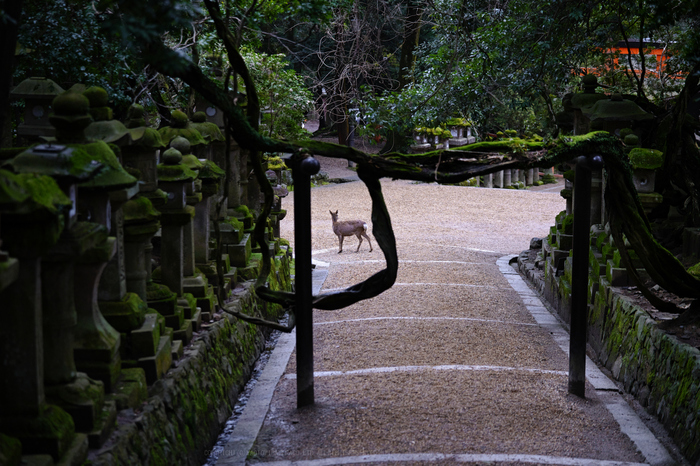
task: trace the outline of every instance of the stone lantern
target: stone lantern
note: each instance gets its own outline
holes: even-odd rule
[[[646,112],[631,100],[625,99],[619,94],[613,94],[610,98],[597,101],[591,108],[589,115],[591,130],[601,130],[619,134],[623,130],[630,129],[641,141],[641,137],[655,117],[651,114]],[[592,182],[591,223],[596,224],[605,223],[605,209],[602,198],[603,184],[602,176],[594,172]]]
[[[157,168],[158,151],[166,146],[157,130],[147,127],[143,116],[145,111],[141,105],[135,104],[129,108],[126,126],[131,133],[132,144],[122,147],[122,161],[125,167],[138,171],[140,188],[139,192],[152,200],[161,197],[154,193],[158,190]]]
[[[104,141],[87,142],[83,131],[92,121],[89,111],[89,100],[80,93],[66,92],[55,99],[53,104],[54,112],[51,116],[51,121],[56,128],[56,139],[61,144],[68,144],[87,153],[90,159],[98,161],[105,167],[96,177],[79,184],[78,210],[83,219],[100,224],[115,235],[107,237],[79,257],[75,269],[75,301],[78,314],[78,323],[76,328],[74,353],[78,369],[103,382],[107,391],[111,391],[121,371],[121,360],[119,352],[120,334],[105,319],[101,313],[97,301],[100,279],[108,262],[117,254],[118,261],[112,276],[117,278],[108,282],[115,296],[125,289],[125,279],[123,269],[123,241],[120,223],[114,222],[113,211],[118,212],[120,204],[137,192],[137,180],[122,169],[114,153]],[[113,210],[112,199],[119,203]]]
[[[56,180],[62,191],[70,196],[73,207],[65,221],[66,226],[56,245],[42,257],[42,295],[44,302],[43,309],[44,369],[47,399],[66,410],[73,418],[77,430],[83,432],[93,432],[111,428],[109,424],[101,426],[104,392],[103,385],[88,378],[85,373],[77,372],[73,351],[73,335],[77,320],[77,315],[73,291],[76,259],[105,241],[108,233],[105,227],[99,224],[86,222],[77,222],[76,203],[76,184],[92,179],[102,170],[103,166],[81,150],[60,145],[37,145],[18,155],[9,164],[17,173],[37,173],[49,175]],[[115,409],[111,405],[105,420],[116,415]]]
[[[648,214],[657,206],[663,202],[663,196],[655,191],[655,180],[656,170],[660,169],[664,163],[664,154],[658,150],[635,147],[628,154],[633,171],[632,178],[644,211]],[[632,134],[625,139],[632,137]]]
[[[55,246],[63,230],[65,214],[70,211],[72,204],[53,179],[47,176],[31,174],[13,174],[1,170],[0,175],[5,187],[11,186],[13,191],[24,190],[30,195],[21,203],[2,202],[3,230],[3,245],[20,263],[17,279],[0,292],[3,314],[3,322],[0,326],[0,354],[4,355],[0,363],[0,396],[3,401],[0,405],[0,432],[16,437],[22,442],[22,454],[50,454],[56,462],[74,448],[87,449],[87,439],[85,435],[76,436],[72,419],[62,408],[46,403],[44,383],[43,311],[41,287],[41,257]],[[72,460],[81,463],[84,458],[77,457]]]
[[[184,290],[183,285],[185,258],[184,253],[184,227],[190,224],[194,215],[194,207],[187,205],[187,192],[194,192],[193,184],[197,174],[182,163],[182,154],[177,149],[171,148],[162,153],[162,162],[158,167],[159,187],[167,193],[167,202],[161,209],[161,281],[178,297],[183,297]],[[157,309],[162,315],[165,311],[166,324],[175,329],[176,338],[189,342],[192,330],[191,321],[184,321],[181,308]]]
[[[29,141],[37,141],[42,137],[49,137],[54,136],[55,131],[49,120],[49,116],[51,109],[51,103],[56,96],[64,92],[62,88],[53,81],[44,77],[31,77],[18,84],[10,93],[10,98],[14,100],[24,100],[25,107],[23,117],[23,122],[18,126],[17,131],[18,136]]]

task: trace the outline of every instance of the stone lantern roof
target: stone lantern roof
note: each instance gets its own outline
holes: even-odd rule
[[[42,98],[47,100],[51,100],[56,96],[64,92],[64,89],[62,88],[52,80],[44,77],[30,77],[17,85],[10,93],[11,98],[16,99]]]
[[[16,175],[6,170],[0,169],[0,212],[14,210],[16,209],[30,197],[29,193],[18,179]]]
[[[160,181],[170,182],[183,181],[181,182],[191,181],[197,178],[197,173],[182,163],[182,155],[179,150],[171,147],[164,152],[162,156],[163,163],[158,165],[158,176]]]
[[[170,145],[173,148],[178,150],[182,155],[182,163],[192,170],[199,171],[203,166],[202,162],[198,159],[195,155],[191,154],[191,145],[189,141],[185,138],[181,136],[177,136],[171,140]]]
[[[610,99],[600,100],[591,108],[589,117],[591,121],[591,129],[598,129],[603,122],[623,122],[638,123],[653,120],[655,116],[646,112],[635,103],[630,100],[624,99],[621,94],[613,94]]]
[[[144,109],[142,105],[138,104],[132,104],[127,113],[127,119],[125,125],[131,133],[132,143],[136,145],[151,148],[160,148],[166,146],[157,130],[146,126],[146,122],[144,118]]]
[[[106,189],[110,191],[132,187],[136,185],[138,181],[135,177],[131,175],[122,167],[114,153],[104,141],[98,141],[97,142],[85,145],[85,149],[90,153],[91,157],[101,163],[106,167],[96,177],[89,181],[79,184],[80,188],[91,189]]]
[[[202,136],[207,143],[215,141],[224,141],[225,139],[218,125],[207,121],[206,114],[201,111],[194,113],[191,120],[190,125],[193,128],[199,131]]]
[[[103,167],[99,161],[95,160],[87,153],[79,148],[55,144],[41,144],[32,147],[18,155],[4,164],[12,169],[16,173],[32,173],[50,176],[61,182],[74,183],[88,180],[96,176]]]
[[[185,138],[193,145],[206,144],[205,140],[202,136],[200,132],[191,125],[187,116],[184,112],[178,110],[172,111],[172,122],[171,126],[162,127],[158,130],[164,142],[167,144],[173,139],[178,136],[181,136]]]

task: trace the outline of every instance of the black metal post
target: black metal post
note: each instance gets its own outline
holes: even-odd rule
[[[574,202],[573,209],[574,220],[573,227],[573,253],[571,307],[570,335],[569,370],[568,392],[585,399],[586,357],[588,300],[588,269],[590,242],[591,177],[592,171],[592,166],[602,166],[602,157],[594,156],[590,159],[584,156],[579,156],[576,163],[573,198]]]
[[[297,408],[314,404],[313,355],[312,288],[311,237],[311,211],[310,176],[318,173],[320,166],[319,162],[312,157],[307,157],[293,164],[292,170],[294,189],[295,268],[296,318],[297,393]]]

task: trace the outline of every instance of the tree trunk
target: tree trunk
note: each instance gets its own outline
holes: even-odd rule
[[[412,72],[415,61],[414,51],[419,43],[422,13],[423,11],[419,4],[409,0],[406,16],[404,30],[404,40],[401,49],[399,79],[399,90],[403,89],[408,85],[411,80]],[[387,135],[387,141],[379,153],[385,153],[402,150],[408,146],[408,131],[392,130]]]

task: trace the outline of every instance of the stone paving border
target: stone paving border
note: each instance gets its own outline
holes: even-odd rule
[[[587,355],[586,360],[586,377],[620,426],[622,432],[630,438],[646,460],[648,465],[655,466],[675,465],[676,463],[665,448],[620,395],[617,387],[596,365]],[[510,284],[519,294],[525,303],[528,310],[541,326],[548,329],[557,343],[564,352],[569,356],[569,335],[554,314],[547,309],[539,298],[538,293],[532,290],[518,272],[509,264],[517,259],[518,255],[510,255],[498,258],[497,265]]]
[[[251,395],[250,399],[229,440],[220,455],[217,464],[223,466],[244,465],[249,452],[252,448],[268,411],[275,387],[284,373],[295,344],[295,331],[281,336]],[[299,461],[279,461],[259,464],[259,466],[322,466],[385,462],[433,462],[447,460],[458,462],[517,462],[533,464],[547,464],[585,466],[638,466],[642,463],[635,463],[537,455],[491,454],[403,454],[369,455]],[[587,356],[586,365],[586,377],[619,425],[622,432],[632,440],[650,466],[669,466],[675,464],[669,453],[621,396],[618,388]],[[497,266],[513,289],[518,293],[537,324],[549,330],[555,341],[568,356],[569,350],[569,335],[560,322],[541,301],[537,292],[533,291],[510,264],[518,255],[507,255],[497,260]],[[328,273],[327,264],[318,262],[313,272],[313,293],[318,293]],[[373,371],[418,370],[438,370],[443,366],[407,366],[399,368],[374,368]],[[479,370],[479,366],[470,366],[464,370]],[[338,374],[315,373],[315,376],[334,375]],[[450,369],[460,369],[456,366],[444,366]],[[292,373],[286,378],[295,378]],[[505,371],[513,368],[500,368]]]
[[[234,429],[229,440],[219,454],[216,466],[223,466],[244,465],[249,451],[251,450],[267,414],[274,391],[278,382],[283,375],[295,346],[296,338],[296,329],[281,335],[250,396],[249,400]],[[318,294],[328,274],[328,269],[321,269],[318,263],[312,273],[312,294]]]

